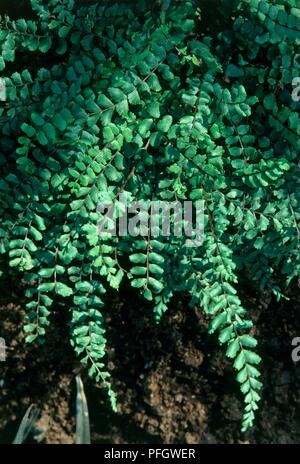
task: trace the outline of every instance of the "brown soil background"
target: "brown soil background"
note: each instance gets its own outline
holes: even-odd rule
[[[262,367],[264,386],[261,404],[255,427],[246,434],[240,432],[242,399],[231,367],[215,337],[207,335],[207,322],[199,309],[193,310],[185,299],[174,301],[159,325],[154,322],[151,307],[137,297],[135,293],[128,293],[123,299],[115,295],[111,297],[107,318],[109,347],[107,358],[114,388],[118,396],[119,414],[110,412],[105,395],[100,386],[94,386],[82,371],[90,413],[93,443],[182,443],[300,443],[300,363],[293,363],[291,357],[291,339],[300,335],[300,303],[299,290],[294,290],[290,300],[276,303],[270,294],[243,286],[242,297],[256,328],[256,335],[259,341],[258,350],[263,359]],[[62,307],[55,309],[45,344],[25,346],[22,325],[24,315],[23,284],[17,286],[14,281],[7,281],[1,285],[0,300],[0,336],[5,338],[8,348],[8,361],[0,363],[0,443],[11,443],[27,407],[32,403],[36,403],[42,412],[32,443],[73,443],[75,426],[75,375],[80,368],[68,343],[68,310]]]

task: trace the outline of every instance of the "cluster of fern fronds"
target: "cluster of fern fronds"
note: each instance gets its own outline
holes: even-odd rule
[[[6,87],[6,101],[0,103],[0,245],[2,274],[8,266],[22,272],[28,284],[26,293],[28,300],[25,330],[28,342],[42,340],[51,321],[51,308],[64,297],[70,312],[70,341],[83,364],[87,364],[91,376],[105,384],[114,409],[116,401],[103,360],[106,343],[104,318],[110,307],[105,295],[108,288],[119,289],[122,279],[128,278],[137,291],[153,302],[154,315],[158,322],[175,293],[184,292],[191,294],[191,305],[198,304],[211,319],[210,332],[218,332],[220,342],[233,362],[245,401],[243,431],[252,425],[260,397],[259,362],[252,324],[246,315],[247,301],[242,303],[237,293],[238,275],[242,271],[280,297],[286,285],[299,276],[300,217],[299,212],[299,103],[291,98],[293,79],[300,75],[300,10],[296,0],[273,1],[245,0],[230,2],[220,0],[219,10],[210,11],[209,2],[171,0],[154,9],[145,0],[129,3],[99,1],[93,6],[78,8],[72,0],[31,0],[36,20],[0,18],[0,71]],[[175,201],[202,200],[204,205],[204,240],[202,246],[186,247],[184,236],[115,236],[99,233],[99,222],[102,217],[96,205],[108,199],[118,202],[120,192],[130,199]]]

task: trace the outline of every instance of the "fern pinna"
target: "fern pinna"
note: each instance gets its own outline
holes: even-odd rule
[[[211,14],[208,2],[166,0],[153,8],[145,1],[126,3],[101,1],[92,6],[78,8],[73,0],[31,0],[35,20],[1,18],[0,43],[0,68],[7,95],[0,108],[0,164],[1,168],[0,193],[2,274],[7,266],[23,272],[28,285],[26,292],[28,299],[25,330],[27,341],[42,340],[51,319],[51,308],[65,298],[70,312],[72,345],[91,376],[105,384],[114,410],[116,401],[103,360],[106,343],[104,317],[110,306],[105,296],[109,286],[117,291],[124,277],[147,299],[153,301],[154,317],[159,321],[174,294],[183,292],[191,294],[191,306],[198,304],[210,318],[210,333],[218,332],[219,340],[232,360],[245,401],[243,431],[252,425],[260,397],[259,362],[252,324],[237,293],[238,276],[242,271],[281,298],[284,286],[299,276],[299,134],[299,102],[291,97],[293,79],[300,75],[300,11],[296,0],[278,2],[257,0],[229,2],[221,0],[219,9]],[[130,199],[204,201],[204,243],[197,247],[185,247],[185,237],[124,237],[99,234],[99,202],[113,198],[117,204],[120,192]]]

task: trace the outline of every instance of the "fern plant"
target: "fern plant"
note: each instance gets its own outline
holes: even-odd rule
[[[154,318],[159,321],[174,295],[183,292],[191,294],[191,306],[199,305],[210,318],[210,333],[216,332],[234,366],[245,402],[242,431],[252,425],[260,397],[259,362],[253,328],[237,292],[239,274],[244,271],[264,288],[270,288],[278,298],[284,296],[284,288],[299,277],[300,264],[299,257],[300,230],[299,219],[299,103],[291,98],[292,80],[300,74],[300,11],[296,0],[278,2],[254,0],[220,1],[220,9],[211,18],[208,2],[159,1],[159,8],[153,8],[144,0],[131,4],[100,1],[93,6],[77,8],[73,0],[30,0],[35,16],[33,20],[1,18],[0,43],[0,68],[6,88],[6,100],[0,106],[0,208],[1,272],[5,273],[8,266],[23,273],[28,284],[25,329],[27,342],[42,341],[51,320],[51,308],[63,299],[70,313],[70,342],[91,376],[106,387],[112,406],[116,410],[116,400],[104,362],[106,342],[104,321],[109,302],[105,295],[109,288],[118,290],[125,277],[148,300],[153,301]],[[108,198],[118,201],[120,192],[131,198],[147,200],[203,200],[205,208],[204,243],[198,247],[185,247],[185,237],[139,237],[99,234],[99,221],[103,218],[96,205]]]

